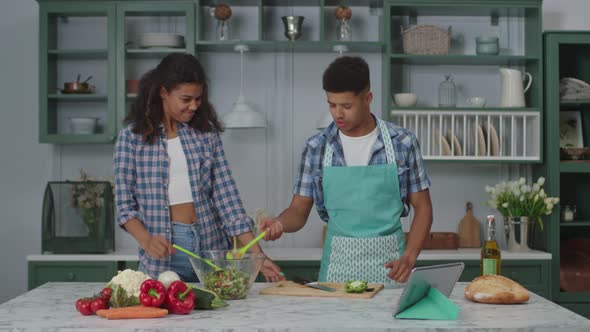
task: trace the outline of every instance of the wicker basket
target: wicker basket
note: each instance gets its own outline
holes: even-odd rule
[[[447,30],[431,25],[419,25],[405,30],[402,26],[401,31],[403,43],[403,49],[404,53],[413,54],[441,55],[448,54],[450,46],[450,38],[451,26]]]

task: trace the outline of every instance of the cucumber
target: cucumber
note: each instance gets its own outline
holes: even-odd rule
[[[195,304],[194,309],[197,310],[213,310],[227,306],[229,305],[214,292],[209,290],[193,286],[192,290],[195,296],[195,301],[194,299]]]

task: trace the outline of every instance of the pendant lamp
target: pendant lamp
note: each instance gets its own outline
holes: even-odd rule
[[[317,121],[316,125],[316,129],[320,130],[324,129],[330,125],[333,121],[333,119],[331,113],[327,113],[329,114],[325,114],[322,118]],[[334,51],[339,53],[339,56],[342,56],[344,52],[348,51],[348,47],[345,45],[334,45],[332,49]]]
[[[235,103],[231,112],[223,116],[223,121],[226,128],[261,128],[266,127],[266,120],[262,114],[254,110],[245,102],[245,98],[243,92],[243,53],[249,51],[249,47],[247,45],[239,44],[234,47],[234,50],[240,52],[240,91],[239,96]]]

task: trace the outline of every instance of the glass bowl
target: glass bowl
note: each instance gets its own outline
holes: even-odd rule
[[[260,270],[266,257],[263,253],[247,253],[240,259],[226,259],[226,254],[229,250],[208,250],[195,253],[204,259],[208,259],[213,264],[222,270],[217,270],[213,267],[200,259],[194,258],[189,256],[189,260],[199,280],[204,286],[207,289],[217,293],[222,298],[226,300],[241,299],[246,297]]]

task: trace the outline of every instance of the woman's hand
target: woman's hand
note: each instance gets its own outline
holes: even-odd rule
[[[409,277],[412,268],[413,268],[417,258],[413,255],[408,254],[404,254],[399,260],[393,260],[385,264],[385,267],[390,269],[390,272],[388,272],[387,276],[392,279],[398,282],[402,283],[407,281]]]
[[[173,253],[173,249],[171,244],[163,237],[159,236],[151,236],[142,246],[149,256],[158,259],[163,259],[169,256]]]
[[[286,279],[280,271],[280,268],[271,260],[267,257],[264,262],[261,271],[265,278],[267,282],[276,282],[281,281]]]
[[[260,228],[261,232],[266,230],[266,233],[264,237],[264,241],[273,241],[281,237],[284,231],[283,225],[278,218],[262,218]]]

